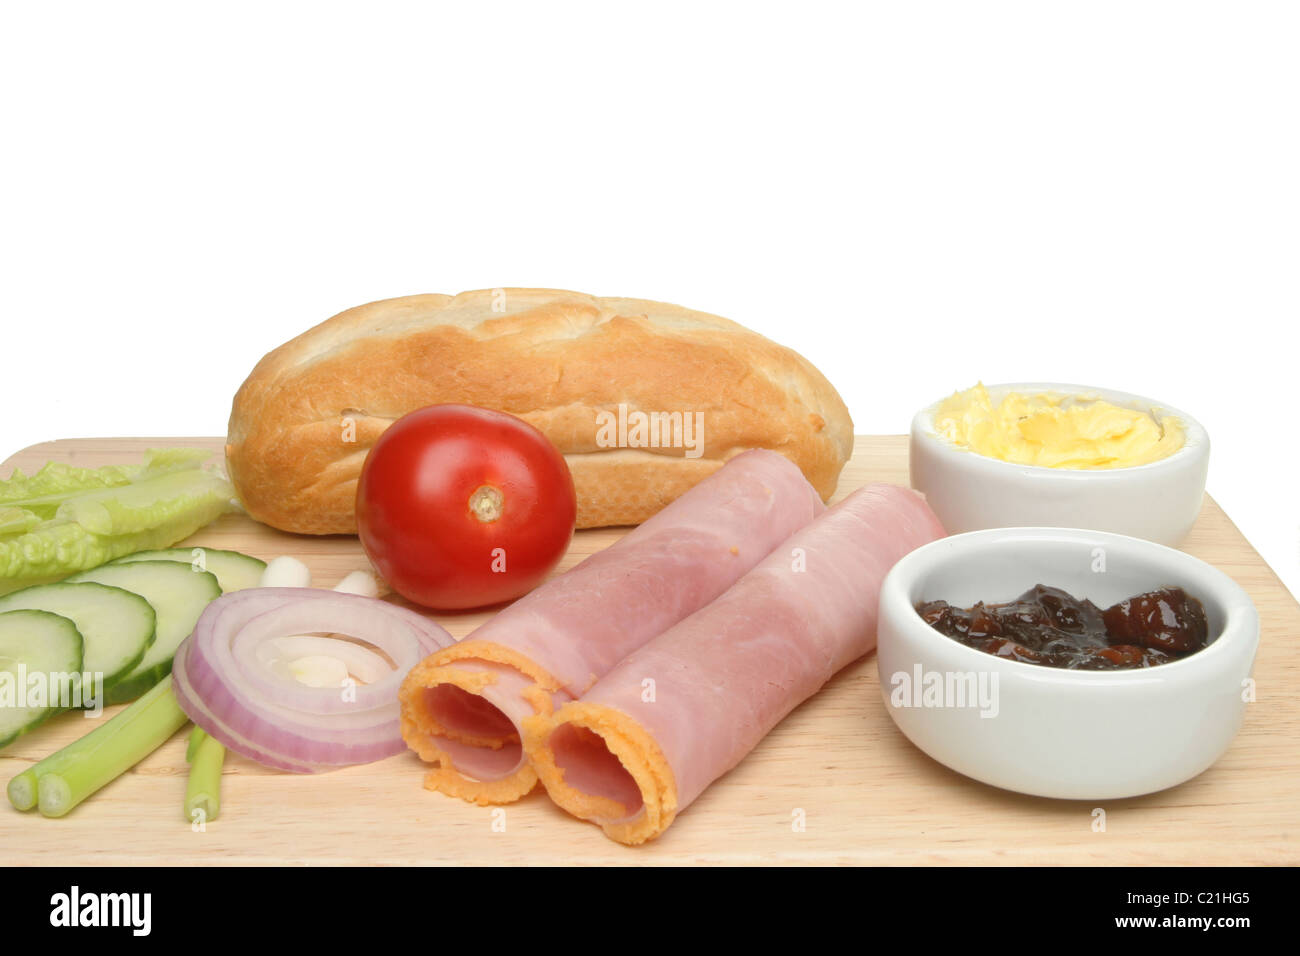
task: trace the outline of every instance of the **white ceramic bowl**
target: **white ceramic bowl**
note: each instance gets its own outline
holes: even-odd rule
[[[1027,526],[1088,528],[1131,535],[1175,547],[1185,538],[1200,512],[1208,467],[1210,441],[1202,425],[1177,409],[1128,393],[1069,384],[1021,383],[988,386],[988,392],[995,403],[1009,392],[1066,394],[1102,399],[1118,405],[1178,418],[1185,428],[1186,444],[1165,459],[1138,466],[1110,469],[1064,469],[1014,464],[968,451],[937,435],[933,416],[941,400],[917,413],[912,424],[910,444],[911,485],[923,493],[947,530],[953,534],[989,528]]]
[[[989,530],[948,537],[919,548],[896,564],[882,584],[877,661],[885,707],[902,732],[925,753],[960,773],[1001,788],[1044,797],[1096,800],[1130,797],[1172,787],[1203,772],[1224,753],[1239,728],[1245,708],[1245,692],[1259,640],[1259,619],[1250,597],[1226,575],[1191,555],[1135,538],[1074,529],[1018,528]],[[1068,670],[1000,658],[966,646],[928,626],[915,610],[917,602],[943,599],[956,606],[1008,601],[1039,583],[1058,587],[1103,607],[1161,586],[1180,586],[1204,604],[1212,644],[1178,661],[1143,669],[1100,671]],[[912,688],[934,682],[938,674],[946,693],[918,696]],[[976,690],[961,701],[955,693],[958,687]]]

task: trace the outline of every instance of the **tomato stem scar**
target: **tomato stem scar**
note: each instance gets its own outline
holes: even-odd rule
[[[502,517],[504,501],[503,495],[498,488],[488,485],[483,485],[476,489],[471,495],[468,502],[470,511],[478,520],[484,523],[491,523]]]

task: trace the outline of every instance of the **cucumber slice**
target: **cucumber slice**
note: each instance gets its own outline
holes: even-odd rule
[[[50,716],[72,705],[74,698],[63,699],[64,693],[72,694],[77,685],[82,667],[83,641],[74,624],[67,618],[42,610],[20,609],[0,614],[0,748],[6,745]],[[39,673],[46,675],[44,692],[39,699],[30,677]]]
[[[109,563],[114,565],[147,561],[165,560],[181,562],[201,570],[205,570],[215,575],[224,593],[259,586],[262,573],[265,569],[267,562],[236,551],[207,548],[169,548],[139,552],[116,559]]]
[[[141,561],[118,565],[105,565],[74,575],[66,580],[71,583],[90,581],[132,591],[147,600],[156,612],[155,640],[131,672],[105,694],[109,704],[133,700],[170,673],[174,651],[190,635],[204,607],[222,593],[217,578],[210,572],[194,571],[190,565],[172,561]]]
[[[68,618],[81,634],[84,642],[82,671],[91,675],[102,674],[105,689],[113,686],[127,676],[140,661],[154,640],[156,619],[155,611],[146,599],[130,591],[87,581],[80,583],[60,583],[32,586],[0,597],[0,612],[22,609],[44,610]],[[87,688],[86,694],[94,694],[94,688]]]

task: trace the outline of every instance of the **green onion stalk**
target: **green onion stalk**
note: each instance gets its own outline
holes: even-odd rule
[[[219,814],[221,777],[226,747],[196,726],[191,734],[187,750],[187,759],[191,765],[184,806],[185,818],[192,822],[208,822],[216,819]]]
[[[37,807],[45,817],[61,817],[158,748],[177,732],[189,719],[179,706],[171,689],[171,679],[169,675],[102,726],[16,776],[9,782],[7,790],[10,801],[17,809],[25,811]]]

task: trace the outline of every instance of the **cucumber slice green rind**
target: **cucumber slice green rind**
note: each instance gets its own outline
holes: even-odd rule
[[[40,672],[48,674],[78,675],[82,668],[83,642],[80,634],[70,619],[43,610],[19,609],[0,614],[0,668],[9,675],[1,679],[11,683],[5,696],[13,695],[0,708],[0,747],[6,746],[16,738],[65,708],[59,700],[46,700],[46,707],[18,707],[19,696],[27,689],[19,687],[17,665],[24,664],[28,675]],[[47,694],[57,694],[57,687],[47,683]]]
[[[190,634],[204,608],[222,593],[216,577],[210,572],[194,570],[190,565],[172,561],[142,561],[117,565],[106,565],[69,577],[68,582],[91,581],[125,589],[140,595],[152,605],[156,613],[155,640],[132,671],[112,688],[106,691],[106,701],[111,704],[128,701],[137,697],[170,673],[173,656],[177,648]]]
[[[265,569],[267,562],[236,551],[207,548],[185,548],[181,547],[138,552],[113,560],[110,564],[115,565],[145,561],[163,560],[181,562],[193,567],[198,567],[215,575],[224,593],[259,586],[262,573]]]
[[[103,674],[103,688],[110,688],[127,676],[140,661],[154,640],[156,617],[153,607],[140,595],[124,589],[87,581],[80,583],[61,583],[32,586],[0,597],[0,613],[21,609],[31,609],[47,611],[68,618],[81,634],[84,644],[82,671],[90,675]],[[86,695],[94,694],[94,688],[87,688]]]

